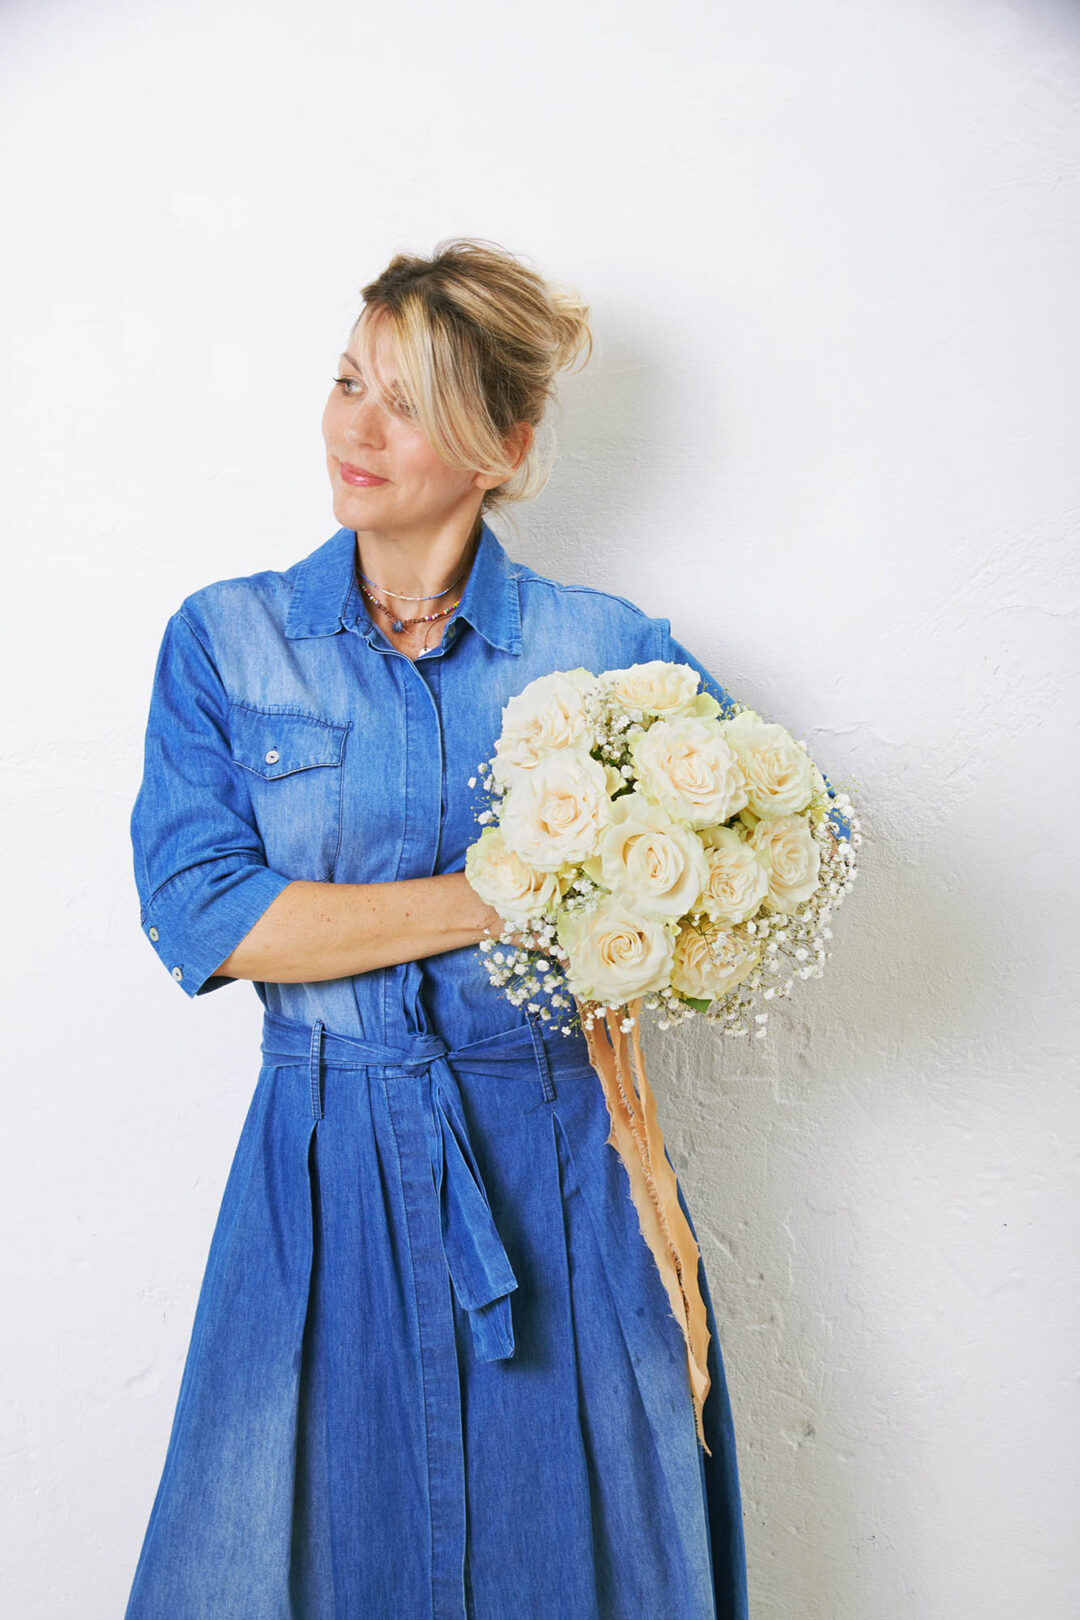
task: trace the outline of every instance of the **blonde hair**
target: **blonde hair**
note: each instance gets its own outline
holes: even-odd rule
[[[365,304],[352,329],[380,395],[391,397],[375,363],[372,340],[376,323],[389,322],[399,386],[407,396],[405,404],[439,456],[449,465],[464,471],[506,474],[502,483],[483,492],[480,513],[534,497],[546,484],[554,453],[541,457],[538,429],[555,394],[555,376],[585,351],[578,371],[591,357],[593,342],[586,305],[572,288],[548,280],[494,242],[466,238],[440,240],[431,258],[396,253],[382,273],[360,290]],[[533,441],[515,469],[503,437],[521,421],[534,427]]]

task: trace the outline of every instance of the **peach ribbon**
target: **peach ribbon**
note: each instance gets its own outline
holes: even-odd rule
[[[647,1079],[640,1043],[639,1015],[641,1002],[639,997],[617,1012],[605,1009],[602,1021],[596,1016],[591,1030],[584,1028],[590,1060],[601,1081],[612,1127],[607,1141],[616,1148],[628,1174],[632,1199],[637,1211],[641,1232],[653,1255],[684,1338],[697,1436],[707,1456],[712,1454],[704,1439],[702,1412],[710,1381],[706,1363],[709,1335],[705,1305],[698,1283],[699,1248],[678,1200],[676,1176],[665,1153],[655,1100]],[[619,1027],[626,1012],[635,1019],[629,1035]]]

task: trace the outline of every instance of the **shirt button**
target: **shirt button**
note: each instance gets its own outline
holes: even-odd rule
[[[278,751],[276,749],[272,749],[265,754],[265,762],[272,764],[277,762],[280,756]]]
[[[159,937],[158,930],[154,927],[149,927],[149,938],[154,941],[157,941]]]
[[[178,981],[183,978],[182,969],[178,966],[174,966],[171,971],[173,978]]]

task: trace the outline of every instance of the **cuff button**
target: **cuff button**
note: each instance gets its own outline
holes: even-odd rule
[[[157,941],[159,937],[158,931],[155,926],[148,929],[149,937],[152,941]]]
[[[173,978],[178,981],[183,978],[182,969],[178,966],[174,966],[171,971]]]

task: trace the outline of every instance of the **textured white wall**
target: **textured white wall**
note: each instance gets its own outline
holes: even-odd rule
[[[1065,1620],[1077,1597],[1076,1019],[1071,799],[1078,785],[1065,682],[1076,675],[1080,213],[1080,12],[1075,5],[775,0],[769,7],[694,2],[409,7],[195,0],[181,6],[9,0],[0,13],[4,310],[6,849],[3,1438],[4,1614],[108,1620],[120,1615],[162,1460],[211,1227],[256,1072],[260,1006],[248,985],[189,1004],[140,935],[127,839],[154,654],[165,619],[185,593],[215,578],[293,562],[333,532],[318,417],[360,285],[399,247],[428,251],[447,234],[487,235],[579,286],[593,304],[599,352],[563,389],[560,462],[545,494],[499,528],[512,553],[557,576],[610,586],[662,614],[730,689],[804,734],[832,779],[858,777],[867,831],[861,882],[838,916],[830,971],[774,1015],[767,1043],[649,1037],[665,1128],[702,1236],[737,1418],[754,1615],[817,1620]]]

